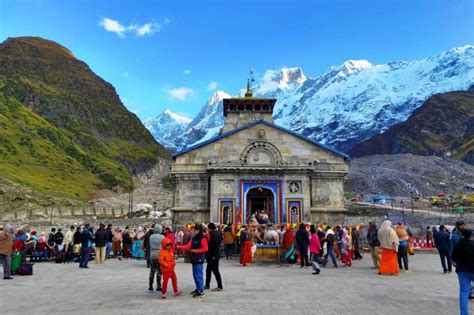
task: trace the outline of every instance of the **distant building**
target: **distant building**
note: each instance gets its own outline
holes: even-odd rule
[[[181,223],[210,221],[220,223],[246,223],[259,217],[261,212],[271,223],[326,222],[329,214],[344,212],[344,191],[343,186],[348,170],[348,155],[311,140],[274,124],[272,114],[276,99],[253,98],[249,85],[244,98],[232,98],[223,100],[225,123],[219,136],[193,146],[175,154],[171,174],[176,184],[173,209],[177,221]]]

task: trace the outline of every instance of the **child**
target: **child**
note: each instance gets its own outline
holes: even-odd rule
[[[173,242],[168,238],[164,238],[162,241],[162,248],[159,257],[159,261],[163,277],[162,290],[162,299],[166,298],[166,296],[168,281],[171,277],[174,292],[176,297],[182,294],[182,292],[178,290],[177,277],[174,268],[176,263],[173,251]]]

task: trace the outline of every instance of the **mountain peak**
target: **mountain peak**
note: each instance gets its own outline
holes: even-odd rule
[[[360,71],[373,67],[373,64],[366,60],[348,60],[339,66],[340,71],[338,73],[339,75],[344,76],[350,75],[350,74],[359,72]]]
[[[220,91],[215,91],[209,99],[208,98],[207,104],[210,105],[214,105],[219,103],[222,99],[227,98],[231,98],[232,96],[224,92],[219,90]]]
[[[167,116],[173,120],[179,123],[183,124],[187,124],[191,122],[191,119],[188,118],[180,115],[173,112],[169,109],[166,109],[163,113],[162,115],[166,115]]]
[[[23,37],[8,37],[4,42],[0,44],[4,48],[9,47],[11,48],[16,47],[15,53],[23,55],[32,49],[39,49],[42,53],[53,50],[57,53],[70,57],[75,58],[72,52],[68,49],[60,44],[56,42],[39,37],[27,36]]]
[[[256,89],[257,93],[264,94],[279,90],[286,90],[292,87],[302,85],[307,79],[301,67],[292,67],[290,68],[284,67],[277,70],[267,70],[264,74],[261,80]]]

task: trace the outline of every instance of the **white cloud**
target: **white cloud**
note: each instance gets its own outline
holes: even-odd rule
[[[127,33],[134,33],[138,37],[142,37],[147,35],[151,35],[160,31],[162,26],[159,23],[151,22],[146,23],[142,25],[136,24],[131,24],[127,26],[122,25],[119,21],[108,18],[104,18],[99,22],[99,26],[103,27],[106,31],[116,33],[119,37],[124,38]]]
[[[189,69],[187,69],[182,72],[186,75],[187,75],[191,74],[191,70]]]
[[[218,86],[218,82],[214,81],[211,81],[208,86],[207,89],[211,91],[212,91],[216,90]]]
[[[99,25],[103,27],[106,31],[115,33],[120,37],[124,37],[125,35],[126,28],[122,25],[119,22],[119,21],[108,18],[103,18],[99,23]]]
[[[169,24],[171,21],[171,19],[167,18],[165,18],[163,22],[165,24]]]
[[[157,23],[147,23],[142,26],[137,28],[136,32],[136,36],[140,36],[150,35],[156,32],[159,32],[161,28],[161,26]]]
[[[181,88],[175,88],[168,91],[168,93],[170,96],[171,100],[174,100],[185,101],[186,99],[195,95],[195,93],[193,89],[184,87],[179,87]]]
[[[122,76],[127,78],[129,75],[130,74],[126,71],[122,73]]]

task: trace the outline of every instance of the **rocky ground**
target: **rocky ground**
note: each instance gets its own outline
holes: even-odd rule
[[[387,194],[397,196],[409,196],[412,191],[431,195],[441,191],[449,193],[458,193],[463,191],[466,184],[474,183],[474,166],[460,161],[432,156],[418,156],[410,154],[396,154],[394,155],[374,155],[352,159],[350,163],[349,180],[345,187],[346,192],[354,192],[360,194]]]

